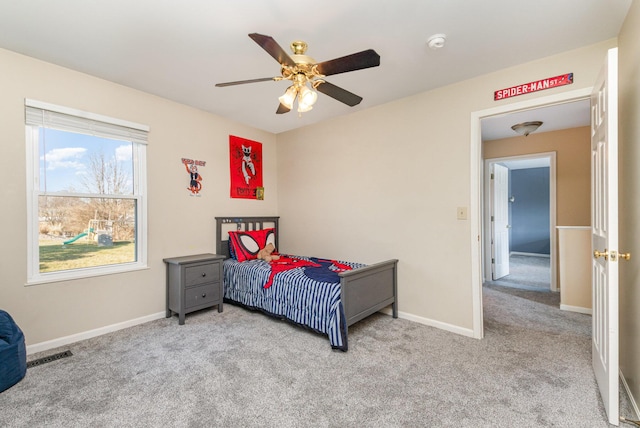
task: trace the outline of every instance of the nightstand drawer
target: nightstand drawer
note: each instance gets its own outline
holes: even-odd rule
[[[213,284],[208,284],[195,287],[185,290],[185,309],[208,304],[218,301],[220,297],[220,282]]]
[[[220,278],[220,263],[208,263],[200,265],[187,267],[185,269],[185,286],[187,287],[219,280]]]

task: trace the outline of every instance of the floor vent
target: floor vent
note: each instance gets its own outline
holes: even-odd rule
[[[27,362],[27,368],[35,367],[47,363],[71,356],[73,355],[69,349],[67,351],[44,357],[31,361]]]

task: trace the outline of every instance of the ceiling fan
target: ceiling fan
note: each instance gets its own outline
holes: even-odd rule
[[[256,33],[248,35],[281,65],[281,76],[229,82],[216,84],[215,87],[222,87],[267,81],[291,80],[292,84],[279,99],[280,103],[276,113],[281,114],[289,112],[292,108],[294,101],[298,99],[298,113],[310,111],[317,98],[317,90],[349,106],[354,106],[363,101],[361,97],[324,80],[326,76],[378,66],[380,65],[380,56],[372,49],[367,50],[331,60],[318,63],[312,58],[306,55],[307,44],[302,41],[293,41],[290,46],[294,55],[288,55],[272,37]]]

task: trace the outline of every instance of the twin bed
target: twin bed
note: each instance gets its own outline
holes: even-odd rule
[[[301,325],[328,336],[333,349],[348,351],[348,326],[390,305],[393,317],[397,319],[397,260],[393,259],[370,265],[311,257],[283,255],[281,259],[270,263],[259,259],[243,260],[242,254],[237,254],[237,236],[248,231],[269,231],[268,237],[278,250],[278,229],[279,217],[216,217],[216,253],[225,256],[224,267],[224,301],[268,314]]]

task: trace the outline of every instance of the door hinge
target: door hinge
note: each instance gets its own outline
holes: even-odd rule
[[[492,264],[495,264],[495,258],[492,258],[491,261]]]
[[[492,214],[491,219],[492,223],[494,221],[494,217]]]
[[[494,173],[491,173],[491,177],[490,177],[493,181],[494,177]]]

